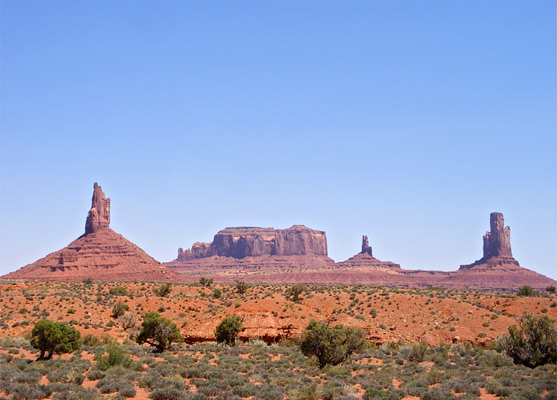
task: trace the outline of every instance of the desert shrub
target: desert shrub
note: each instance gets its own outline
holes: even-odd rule
[[[148,397],[153,400],[185,400],[189,398],[186,393],[185,393],[180,390],[173,388],[157,388],[150,393]]]
[[[200,277],[199,283],[203,286],[207,286],[207,287],[212,285],[214,281],[213,279],[210,279],[203,277],[201,279]]]
[[[161,297],[165,297],[169,295],[172,289],[172,284],[170,283],[164,283],[159,286],[159,287],[154,289],[154,293],[158,296]]]
[[[420,362],[424,361],[425,356],[428,349],[428,347],[427,343],[423,342],[424,343],[415,344],[411,345],[411,347],[408,356],[408,360],[414,362]]]
[[[547,287],[546,286],[546,291],[551,294],[555,293],[556,289],[556,287],[552,285]]]
[[[62,322],[55,322],[45,319],[37,322],[34,327],[31,333],[31,345],[36,349],[40,350],[39,360],[50,359],[55,354],[70,353],[78,349],[81,345],[80,332],[73,328]]]
[[[90,380],[99,380],[105,377],[106,376],[105,373],[99,370],[92,370],[86,374],[86,378]]]
[[[443,388],[435,387],[431,388],[429,391],[425,393],[421,396],[421,400],[457,400],[458,398],[448,390]]]
[[[109,289],[109,294],[114,295],[127,295],[127,290],[125,287],[117,286],[119,287],[114,287]]]
[[[113,318],[117,318],[124,315],[127,310],[129,310],[129,306],[121,301],[117,301],[119,302],[116,302],[112,309],[112,312],[111,317]]]
[[[131,391],[135,392],[134,384],[125,378],[113,375],[108,375],[102,379],[95,385],[99,390],[100,394],[106,394],[110,393],[121,392],[130,393]]]
[[[299,296],[305,291],[305,287],[304,285],[296,284],[297,285],[293,285],[286,289],[285,294],[287,298],[292,299],[293,302],[299,302]]]
[[[557,331],[553,326],[552,322],[547,316],[539,317],[531,315],[527,315],[522,318],[518,328],[515,324],[508,328],[509,334],[501,338],[499,342],[504,351],[513,359],[515,363],[524,365],[531,368],[549,363],[557,363]]]
[[[162,352],[170,347],[173,342],[178,342],[184,340],[175,323],[167,319],[162,317],[156,312],[148,312],[143,317],[143,321],[141,325],[141,330],[135,341],[140,344],[147,343],[154,347],[158,352]]]
[[[213,290],[213,297],[216,299],[220,298],[222,295],[222,290],[217,288]]]
[[[218,343],[224,343],[227,345],[233,346],[239,333],[243,330],[242,323],[242,318],[235,316],[230,316],[224,318],[221,322],[215,329],[214,333]]]
[[[485,390],[486,389],[488,393],[493,394],[497,396],[509,396],[513,393],[513,389],[502,385],[494,379],[490,379],[486,382],[485,386]]]
[[[380,390],[376,388],[368,388],[363,395],[363,400],[398,400],[402,399],[402,395],[400,393],[393,391],[388,391]]]
[[[100,339],[96,336],[92,334],[86,334],[85,336],[84,334],[82,341],[83,345],[87,346],[94,347],[98,346],[102,344]]]
[[[102,353],[96,353],[95,356],[96,366],[99,370],[104,371],[116,366],[121,366],[125,368],[137,370],[142,370],[142,363],[133,361],[127,353],[122,348],[114,346],[109,346],[106,351],[108,351],[106,355]]]
[[[362,349],[365,345],[366,341],[364,337],[363,331],[351,328],[343,328],[340,324],[330,329],[326,324],[311,320],[303,336],[300,344],[300,348],[303,354],[307,356],[316,356],[319,363],[320,368],[330,365],[337,365],[343,362],[354,352]]]
[[[138,326],[139,322],[138,316],[136,314],[132,313],[127,313],[127,314],[120,316],[118,320],[123,330],[126,331],[132,329],[132,333]]]
[[[535,293],[532,287],[526,285],[521,287],[520,287],[517,294],[519,295],[517,296],[530,297],[535,296]]]
[[[239,280],[235,280],[235,283],[236,291],[241,294],[247,293],[246,292],[248,288],[248,284],[246,282]]]
[[[68,390],[53,394],[52,400],[101,400],[104,398],[97,393],[97,392],[92,389],[86,388],[77,387],[75,388],[70,388],[73,390]]]
[[[283,391],[280,386],[275,384],[263,383],[263,384],[256,386],[256,393],[254,397],[255,400],[279,400],[283,399],[284,395]]]

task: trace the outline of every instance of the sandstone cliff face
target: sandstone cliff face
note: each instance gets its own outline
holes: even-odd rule
[[[85,233],[66,247],[3,277],[7,279],[50,280],[81,280],[85,278],[91,278],[97,280],[178,280],[177,275],[173,272],[148,255],[140,248],[109,228],[110,220],[110,199],[106,198],[100,186],[95,182],[92,200],[92,206],[87,216],[85,229]]]
[[[250,227],[234,227],[221,230],[215,235],[212,243],[196,243],[188,250],[179,249],[177,261],[186,261],[216,256],[223,257],[231,257],[237,259],[248,257],[271,256],[271,255],[284,256],[306,255],[327,256],[327,245],[325,232],[310,229],[300,224],[287,229],[281,229]]]

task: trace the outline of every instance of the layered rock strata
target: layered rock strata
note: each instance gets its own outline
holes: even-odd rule
[[[179,280],[176,274],[148,255],[140,248],[109,228],[110,218],[110,199],[105,198],[104,193],[99,185],[95,182],[93,191],[92,206],[86,218],[85,233],[66,247],[3,277],[7,279],[46,280],[80,280],[86,278],[97,280]]]
[[[308,255],[327,256],[327,244],[325,232],[310,229],[302,225],[295,225],[287,229],[262,228],[256,227],[230,227],[218,232],[211,243],[195,243],[189,250],[178,249],[178,262],[217,256],[222,257],[231,257],[237,259],[242,259],[246,257],[271,256],[303,256]]]

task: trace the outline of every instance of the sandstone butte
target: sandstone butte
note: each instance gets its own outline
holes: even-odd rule
[[[346,261],[336,263],[327,256],[326,232],[313,230],[297,224],[289,229],[257,228],[251,227],[227,228],[217,233],[212,243],[196,243],[188,250],[178,249],[178,258],[165,264],[183,277],[187,281],[195,281],[203,277],[210,277],[218,281],[229,282],[237,279],[260,283],[291,283],[388,286],[405,287],[420,287],[437,286],[454,289],[515,290],[525,284],[539,290],[557,284],[554,280],[522,267],[512,256],[510,241],[510,227],[504,227],[503,214],[491,213],[491,227],[484,237],[484,256],[473,264],[461,266],[459,270],[452,272],[402,269],[399,264],[375,258],[367,236],[362,236],[362,247],[360,252]]]
[[[524,285],[538,289],[557,284],[554,280],[522,267],[512,256],[509,227],[504,227],[503,214],[491,213],[489,230],[484,237],[484,253],[481,259],[452,272],[402,269],[399,264],[375,258],[367,236],[363,236],[361,251],[350,259],[337,263],[328,257],[326,233],[299,225],[286,229],[247,227],[231,227],[218,232],[211,243],[196,243],[188,250],[179,249],[177,259],[161,264],[135,245],[109,228],[110,220],[110,199],[106,198],[100,186],[95,182],[91,209],[87,216],[84,234],[66,247],[3,277],[7,279],[40,280],[81,280],[85,278],[105,280],[195,281],[205,277],[224,282],[239,280],[262,283],[293,283],[390,286],[403,287],[420,287],[437,286],[456,289],[515,290]]]
[[[175,273],[169,270],[147,254],[137,246],[109,228],[110,220],[110,199],[106,197],[101,187],[95,182],[92,200],[92,206],[87,216],[85,227],[85,233],[66,247],[2,277],[4,279],[65,281],[80,280],[87,278],[98,280],[132,280],[173,281],[178,279]]]

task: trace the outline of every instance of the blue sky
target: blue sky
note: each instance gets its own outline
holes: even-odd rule
[[[453,270],[482,257],[482,236],[489,227],[489,212],[502,211],[510,228],[513,253],[521,265],[557,279],[556,6],[554,1],[301,1],[149,1],[4,1],[1,6],[1,141],[0,274],[7,273],[63,247],[82,234],[95,180],[112,200],[112,227],[162,262],[175,259],[178,247],[186,248],[197,241],[211,241],[215,232],[228,226],[271,226],[282,229],[298,223],[327,232],[330,256],[338,262],[358,253],[362,234],[368,234],[376,257],[396,262],[409,269]]]

